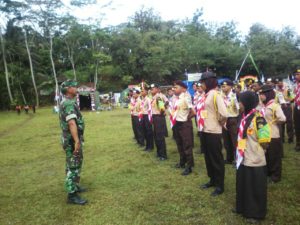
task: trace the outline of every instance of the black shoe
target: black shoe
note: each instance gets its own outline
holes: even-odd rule
[[[148,152],[152,150],[154,149],[152,148],[147,148],[147,146],[144,150],[144,151]]]
[[[212,198],[213,197],[215,197],[222,194],[224,191],[224,190],[218,187],[211,193]]]
[[[192,174],[192,169],[189,167],[185,168],[185,169],[182,173],[183,176],[186,176],[190,174],[191,172]]]
[[[87,188],[81,187],[78,185],[75,187],[77,188],[76,192],[78,193],[82,193],[87,191]]]
[[[76,194],[78,193],[70,193],[69,195],[68,193],[67,203],[72,204],[83,205],[87,203],[87,200],[83,199],[78,195]]]
[[[215,185],[211,182],[209,182],[200,186],[202,189],[207,189],[214,186]]]

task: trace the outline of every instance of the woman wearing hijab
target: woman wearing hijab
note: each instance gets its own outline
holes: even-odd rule
[[[224,172],[225,174],[224,160],[222,152],[222,144],[221,140],[222,132],[222,127],[225,123],[227,119],[227,110],[223,99],[220,94],[216,89],[218,84],[217,79],[215,73],[210,72],[203,73],[200,81],[203,89],[205,93],[202,97],[199,103],[197,108],[198,126],[198,131],[202,132],[201,135],[201,146],[203,146],[207,171],[210,181],[201,186],[203,190],[211,187],[215,187],[215,189],[211,194],[211,196],[218,196],[224,192]]]
[[[258,99],[255,93],[251,91],[246,91],[240,94],[240,110],[242,117],[239,127],[238,134],[238,141],[236,157],[237,164],[236,189],[236,209],[233,211],[242,215],[252,221],[260,220],[265,218],[267,210],[267,172],[265,154],[266,143],[270,141],[270,128],[266,121],[258,111],[257,112]]]
[[[283,152],[283,147],[280,135],[280,127],[286,120],[285,116],[280,105],[275,102],[275,92],[272,85],[263,85],[261,89],[259,94],[260,98],[264,105],[262,110],[265,117],[268,123],[270,124],[272,132],[272,137],[271,142],[266,154],[267,165],[268,171],[268,175],[270,178],[270,182],[275,183],[281,181],[281,168]]]

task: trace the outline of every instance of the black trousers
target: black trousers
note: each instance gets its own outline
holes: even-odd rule
[[[221,134],[208,133],[202,132],[202,143],[205,156],[205,164],[206,162],[207,173],[210,178],[210,182],[216,186],[224,190],[224,181],[225,171],[224,160],[222,152],[222,149]]]
[[[136,133],[136,137],[137,143],[143,146],[144,146],[144,137],[143,133],[142,120],[140,120],[138,116],[133,116],[133,120],[134,128]]]
[[[282,104],[281,107],[283,111],[286,118],[286,122],[282,124],[281,133],[282,140],[284,141],[285,134],[285,130],[287,131],[288,139],[288,140],[292,142],[293,140],[294,134],[293,125],[293,121],[292,108],[290,104]]]
[[[137,135],[136,128],[134,122],[134,117],[135,116],[131,115],[131,120],[132,128],[135,140],[136,139],[137,141]]]
[[[192,128],[193,126],[191,121],[182,122],[176,121],[176,123],[174,127],[174,134],[176,143],[180,158],[180,162],[179,162],[181,166],[185,166],[185,163],[188,168],[190,168],[194,166],[193,150],[193,135]]]
[[[226,152],[226,161],[231,162],[235,159],[235,154],[237,138],[238,124],[238,118],[236,117],[230,117],[227,119],[226,128],[228,129],[223,128],[222,133],[224,144],[224,145]]]
[[[154,139],[157,150],[157,157],[167,158],[166,145],[165,138],[166,134],[167,136],[166,131],[167,130],[165,116],[163,115],[153,115],[153,119],[154,135]]]
[[[296,138],[296,147],[300,148],[300,110],[298,109],[296,105],[295,105],[294,109],[294,113],[293,117],[294,121],[295,134]]]
[[[267,170],[267,172],[268,176],[273,180],[271,181],[277,182],[281,180],[282,159],[283,149],[281,138],[272,138],[269,146],[266,152]]]
[[[150,149],[149,150],[154,148],[153,133],[152,125],[149,120],[148,115],[143,115],[142,125],[143,131],[144,136],[146,140],[146,149]]]
[[[267,211],[267,179],[266,166],[258,167],[250,167],[241,165],[237,171],[236,176],[236,209],[237,213],[241,214],[247,218],[264,219],[266,215]]]

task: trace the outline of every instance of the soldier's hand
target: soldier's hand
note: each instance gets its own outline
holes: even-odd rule
[[[79,153],[80,147],[80,142],[78,141],[79,142],[75,142],[74,147],[74,149],[73,154],[76,155]]]

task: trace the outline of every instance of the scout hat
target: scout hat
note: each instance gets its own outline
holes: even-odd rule
[[[271,85],[265,84],[267,85],[263,85],[260,90],[259,93],[265,93],[271,91],[275,90],[273,89],[275,88]]]
[[[234,83],[232,83],[234,82],[229,79],[225,79],[220,83],[221,87],[223,85],[233,86]]]
[[[174,85],[177,85],[183,88],[187,89],[188,88],[186,84],[182,81],[180,80],[176,80],[178,81],[174,81]]]

